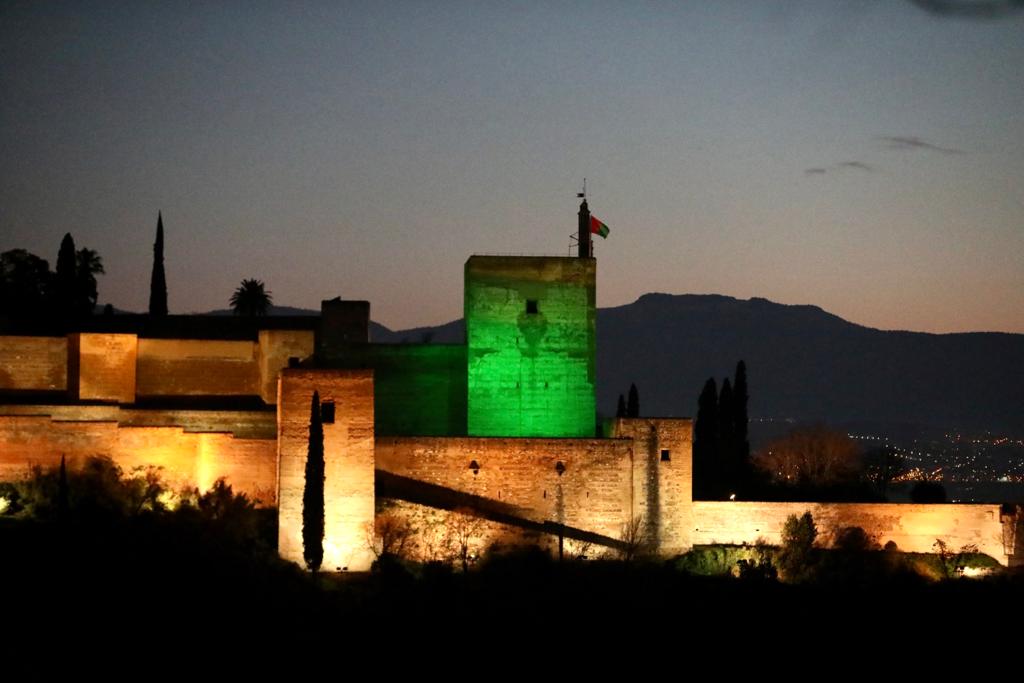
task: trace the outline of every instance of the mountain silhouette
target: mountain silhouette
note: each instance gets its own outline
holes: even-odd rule
[[[698,395],[707,377],[732,376],[737,360],[746,360],[750,389],[750,417],[825,422],[915,425],[946,429],[987,429],[1024,435],[1024,335],[1003,333],[937,334],[878,330],[851,323],[812,305],[782,305],[760,298],[742,300],[720,295],[675,295],[651,293],[630,304],[597,310],[598,412],[614,416],[618,395],[637,383],[645,416],[693,416]],[[395,331],[377,325],[371,333],[374,341],[389,343],[411,342],[458,343],[465,337],[462,319],[438,326]]]
[[[630,304],[597,310],[598,412],[614,416],[618,395],[637,383],[645,416],[693,416],[698,395],[707,377],[732,376],[737,360],[746,360],[750,389],[750,417],[848,423],[918,425],[932,428],[1005,431],[1017,436],[1024,434],[1024,335],[1004,333],[966,333],[944,334],[878,330],[851,323],[812,305],[782,305],[762,298],[743,300],[721,295],[676,295],[651,293]],[[380,343],[463,343],[465,323],[460,319],[442,325],[394,331],[371,322],[371,340]],[[275,306],[272,313],[316,315],[316,311]]]

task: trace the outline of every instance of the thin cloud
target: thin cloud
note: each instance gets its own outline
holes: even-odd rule
[[[911,3],[931,14],[947,18],[996,19],[1016,13],[1024,9],[1024,0],[910,0]]]
[[[930,143],[916,136],[881,136],[879,139],[885,142],[887,149],[905,151],[913,151],[921,149],[936,151],[947,154],[964,154],[964,151],[959,149],[944,147]]]
[[[869,172],[873,172],[875,168],[870,165],[859,161],[844,161],[829,167],[814,167],[805,169],[805,175],[822,175],[832,171],[848,169],[854,169]]]

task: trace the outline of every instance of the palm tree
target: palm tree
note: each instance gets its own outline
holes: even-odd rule
[[[91,314],[96,305],[98,297],[96,274],[106,274],[101,258],[96,251],[86,248],[81,248],[76,253],[76,261],[77,297],[84,313]]]
[[[232,295],[229,302],[235,315],[254,316],[266,316],[272,301],[271,292],[266,290],[263,282],[256,279],[244,279],[241,284]]]

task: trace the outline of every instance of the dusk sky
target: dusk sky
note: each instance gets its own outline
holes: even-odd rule
[[[567,254],[584,176],[593,213],[612,228],[608,240],[597,239],[599,307],[627,304],[645,292],[713,293],[819,306],[856,323],[887,329],[1024,332],[1024,11],[985,19],[937,14],[911,2],[766,2],[739,3],[468,2],[270,3],[1,3],[0,8],[0,251],[24,247],[54,264],[63,233],[101,254],[108,273],[99,280],[100,302],[142,312],[147,305],[157,211],[163,211],[169,304],[172,314],[223,308],[243,277],[263,279],[277,304],[314,308],[331,296],[371,300],[373,319],[393,328],[442,323],[462,315],[462,265],[471,253]]]

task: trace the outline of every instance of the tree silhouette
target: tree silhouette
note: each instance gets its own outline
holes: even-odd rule
[[[46,308],[47,291],[52,275],[47,261],[23,249],[14,249],[0,254],[0,315],[6,315],[15,318],[27,318],[38,317]]]
[[[757,454],[755,464],[774,482],[791,486],[819,489],[847,484],[856,481],[861,465],[860,451],[856,443],[845,434],[821,426],[794,429],[787,435],[767,443]]]
[[[736,472],[734,446],[734,404],[731,380],[727,377],[723,380],[719,395],[718,410],[718,435],[716,459],[718,465],[717,470],[720,476],[720,484],[724,493],[735,493]]]
[[[156,237],[153,249],[154,254],[150,288],[149,311],[149,316],[164,316],[168,315],[166,281],[164,267],[164,240],[162,220],[162,213],[158,211],[158,221]]]
[[[58,255],[55,274],[52,281],[51,298],[54,313],[62,320],[70,320],[76,317],[77,263],[77,258],[74,241],[70,233],[66,233],[61,243]]]
[[[266,316],[272,301],[271,292],[266,290],[263,282],[255,279],[244,279],[241,284],[232,295],[229,302],[235,315],[252,316]]]
[[[627,406],[627,417],[637,418],[640,414],[638,392],[637,388],[635,384],[631,384],[628,395]]]
[[[627,417],[627,408],[625,399],[623,395],[619,393],[617,408],[616,413],[616,417]]]
[[[735,455],[736,471],[738,479],[737,484],[738,488],[743,489],[752,484],[753,475],[750,458],[748,403],[749,398],[747,383],[746,366],[744,361],[740,360],[737,364],[735,374],[735,380],[732,387],[733,421],[733,446]]]
[[[694,497],[708,499],[717,495],[718,483],[717,443],[718,439],[718,401],[717,388],[714,378],[708,378],[698,400],[698,411],[694,425],[693,448],[693,479]]]
[[[318,391],[314,391],[311,404],[308,449],[305,471],[302,518],[303,556],[308,568],[314,572],[318,571],[322,563],[325,520],[324,485],[325,478],[324,439]]]
[[[83,247],[76,252],[76,305],[82,313],[90,314],[94,311],[98,298],[96,275],[106,273],[101,258],[96,251]]]

